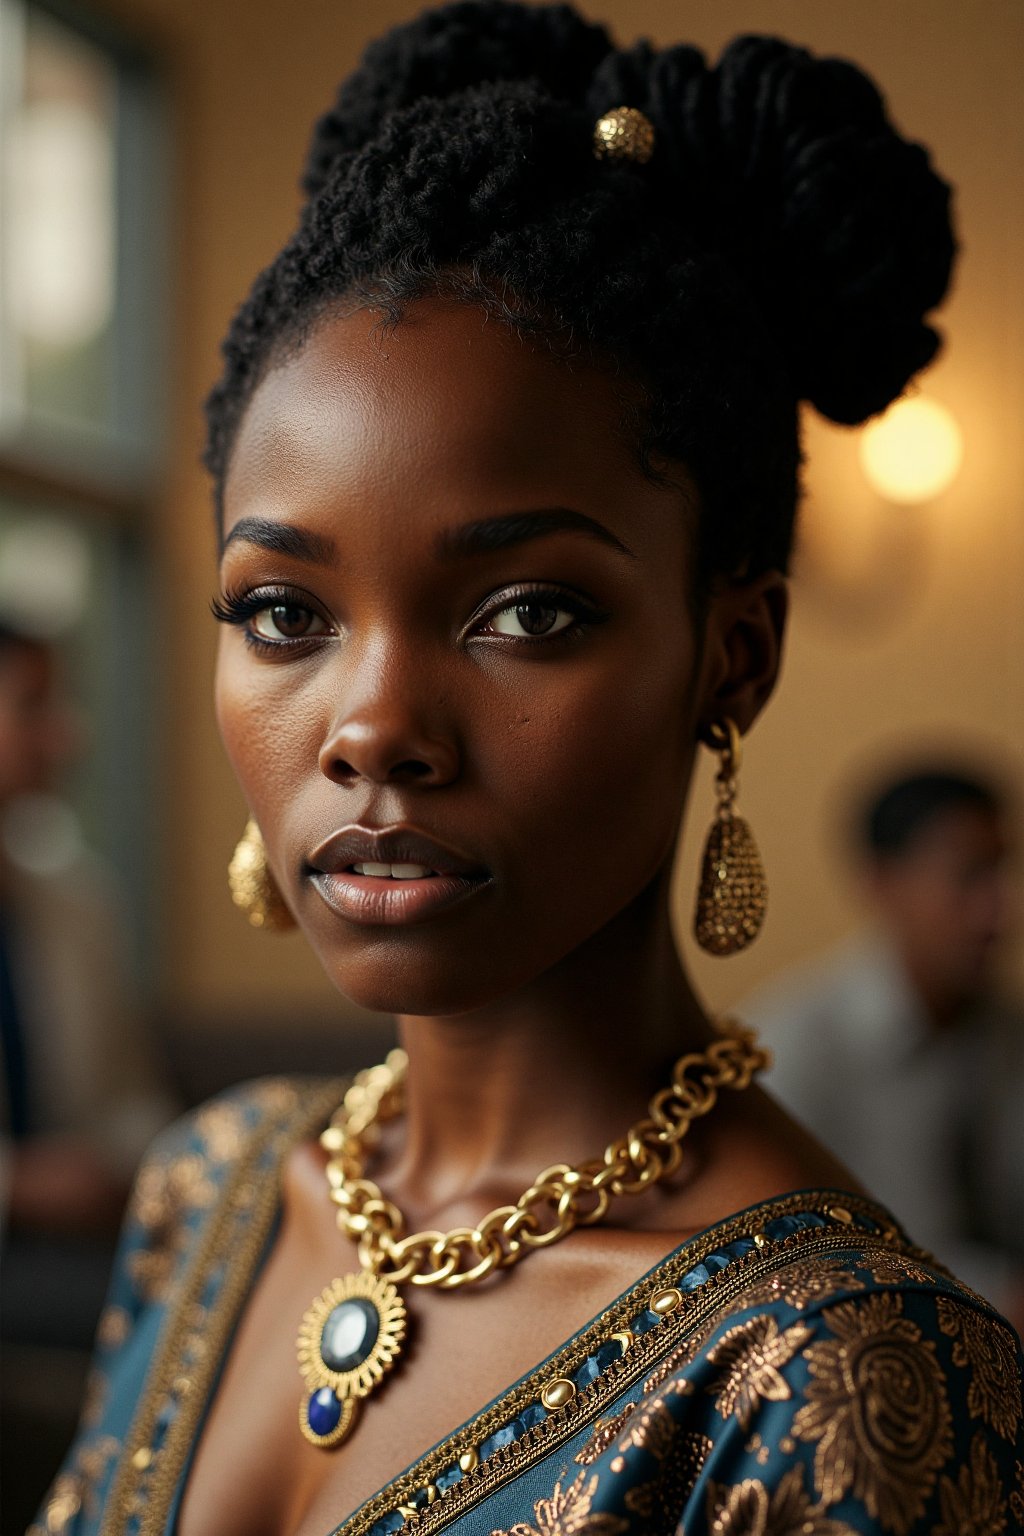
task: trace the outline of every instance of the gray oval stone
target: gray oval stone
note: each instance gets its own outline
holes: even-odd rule
[[[324,1324],[321,1336],[320,1353],[328,1368],[337,1371],[349,1371],[361,1364],[369,1356],[380,1331],[380,1318],[376,1307],[367,1298],[355,1297],[340,1303],[331,1311]]]

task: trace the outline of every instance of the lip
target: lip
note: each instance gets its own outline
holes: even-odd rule
[[[487,888],[493,878],[484,867],[414,828],[402,825],[379,829],[351,825],[334,832],[308,855],[309,879],[328,907],[347,920],[366,925],[408,925],[428,920]],[[355,874],[352,865],[365,862],[419,864],[433,871],[427,878],[393,879]]]

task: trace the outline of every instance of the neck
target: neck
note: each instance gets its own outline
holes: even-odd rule
[[[667,1081],[668,1066],[685,1050],[703,1048],[709,1027],[680,965],[671,935],[666,890],[653,889],[556,968],[515,994],[469,1014],[452,1017],[401,1017],[400,1036],[408,1054],[407,1103],[399,1154],[387,1181],[427,1223],[462,1200],[495,1204],[513,1201],[542,1168],[556,1161],[573,1163],[597,1155],[644,1113],[650,1096]]]

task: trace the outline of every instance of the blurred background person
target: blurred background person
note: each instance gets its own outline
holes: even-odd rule
[[[113,1253],[113,1242],[134,1165],[154,1134],[176,1110],[137,1007],[113,882],[104,867],[73,835],[73,812],[53,793],[82,745],[83,733],[64,685],[59,654],[49,642],[0,621],[0,1171],[4,1227],[0,1269],[0,1333],[4,1356],[4,1464],[23,1472],[26,1455],[46,1476],[70,1433]],[[50,1409],[36,1400],[41,1379]]]
[[[174,1109],[141,1024],[110,879],[95,857],[72,845],[61,858],[33,858],[32,833],[44,838],[61,805],[51,798],[82,740],[74,709],[64,690],[58,655],[49,644],[0,621],[0,976],[5,1206],[10,1228],[62,1234],[106,1231],[117,1222],[132,1170],[145,1146]]]
[[[996,962],[1009,925],[1010,828],[1006,805],[995,786],[948,767],[928,766],[887,783],[867,804],[857,826],[857,857],[870,920],[860,932],[823,956],[776,979],[741,1003],[739,1011],[776,1054],[768,1086],[895,1212],[913,1212],[916,1238],[1024,1327],[1024,1245],[1013,1217],[1020,1211],[1024,1152],[1024,1012],[998,994]]]

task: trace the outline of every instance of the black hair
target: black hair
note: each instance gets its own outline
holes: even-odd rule
[[[873,82],[848,61],[821,58],[772,37],[741,36],[711,65],[690,45],[657,51],[644,40],[625,50],[567,5],[533,6],[505,0],[458,0],[398,27],[374,43],[315,129],[302,184],[307,198],[295,233],[236,313],[224,346],[224,372],[208,399],[207,463],[219,501],[234,439],[248,401],[267,369],[331,307],[347,302],[379,307],[389,323],[419,294],[440,293],[480,304],[562,352],[608,362],[641,382],[646,396],[638,450],[649,474],[666,460],[685,464],[701,495],[701,565],[706,571],[750,575],[787,565],[799,490],[798,403],[806,399],[834,421],[854,425],[885,408],[937,351],[940,339],[924,319],[945,294],[955,252],[947,184],[932,170],[926,150],[896,134]],[[592,138],[597,117],[622,105],[641,110],[655,127],[655,150],[649,163],[596,158]]]
[[[20,628],[0,618],[0,661],[19,652],[29,652],[33,655],[47,653],[51,648],[44,639],[30,630]]]
[[[966,810],[996,817],[1003,813],[1003,799],[992,785],[956,770],[930,768],[901,778],[876,795],[864,809],[860,830],[860,841],[871,854],[880,858],[897,858],[908,851],[919,836],[946,814]]]

